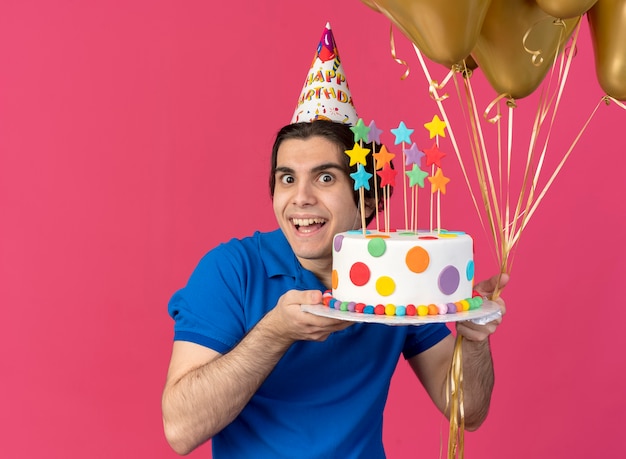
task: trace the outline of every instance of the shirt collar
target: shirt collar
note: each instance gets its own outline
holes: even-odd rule
[[[259,237],[260,252],[265,269],[268,277],[280,275],[289,275],[293,277],[299,266],[299,263],[281,229],[278,229],[271,232],[261,233]]]
[[[282,231],[278,229],[271,232],[263,233],[259,233],[259,241],[260,253],[265,270],[268,277],[283,276],[289,276],[294,278],[296,288],[311,288],[310,285],[318,284],[317,288],[323,291],[325,287],[313,273],[302,267]]]

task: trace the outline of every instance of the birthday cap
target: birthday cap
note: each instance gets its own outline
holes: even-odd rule
[[[355,125],[358,120],[343,68],[339,56],[333,34],[329,23],[327,23],[322,35],[310,69],[305,80],[291,123],[304,122],[310,122],[317,119],[325,119],[346,124]]]

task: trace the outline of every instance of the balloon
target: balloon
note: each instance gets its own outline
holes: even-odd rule
[[[472,55],[494,89],[500,94],[506,93],[516,99],[525,97],[532,93],[539,85],[552,65],[557,52],[569,38],[581,18],[579,17],[559,21],[565,26],[555,25],[555,18],[542,11],[534,0],[492,0]],[[533,56],[532,51],[538,55]]]
[[[491,0],[361,0],[364,4],[388,17],[431,61],[450,67],[460,62],[470,54],[478,37],[486,12]]]
[[[552,16],[563,19],[571,18],[582,15],[590,9],[598,0],[536,0],[536,2],[542,10]]]
[[[606,93],[618,100],[626,101],[626,0],[600,0],[587,12],[590,28],[591,38],[594,49],[596,68],[596,73],[599,84]]]

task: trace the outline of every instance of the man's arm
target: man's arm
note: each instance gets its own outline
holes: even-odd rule
[[[462,345],[463,387],[465,424],[466,430],[476,430],[486,418],[490,403],[494,382],[494,372],[489,340],[489,336],[494,333],[501,321],[501,317],[484,325],[479,325],[469,321],[456,323],[457,334],[463,336]],[[455,340],[454,336],[449,336],[428,350],[410,359],[409,363],[440,411],[449,417],[447,403],[446,384],[454,350]],[[490,296],[496,285],[498,275],[488,280],[476,285],[476,290],[486,296]],[[508,275],[502,275],[499,286],[504,287],[508,281]],[[497,300],[503,315],[505,311],[505,307],[502,298]]]
[[[189,342],[175,341],[162,400],[162,409],[165,435],[172,448],[179,454],[187,454],[216,434],[236,418],[293,342],[300,340],[324,341],[332,332],[348,327],[350,322],[320,317],[301,311],[300,304],[316,304],[321,302],[321,291],[291,291],[283,295],[275,308],[271,311],[229,352],[223,355],[205,347]]]

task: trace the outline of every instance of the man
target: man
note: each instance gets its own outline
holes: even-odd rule
[[[330,121],[289,124],[279,132],[274,146],[270,181],[274,212],[280,229],[220,245],[205,256],[192,275],[187,286],[174,295],[168,308],[176,323],[173,349],[163,397],[163,416],[166,438],[175,451],[183,455],[212,438],[213,457],[296,458],[383,458],[382,419],[389,384],[400,353],[404,355],[434,403],[442,412],[446,411],[446,378],[453,354],[454,338],[444,324],[399,327],[351,322],[317,316],[300,310],[302,304],[320,304],[323,291],[331,286],[332,240],[335,233],[360,228],[361,216],[349,174],[348,158],[344,151],[354,145],[349,126]],[[486,417],[493,386],[493,369],[488,339],[502,319],[483,325],[463,321],[456,325],[456,332],[463,336],[464,404],[466,429],[475,430]],[[497,282],[496,277],[475,287],[487,297]],[[377,204],[370,196],[364,204],[369,219]],[[509,280],[503,275],[501,285]]]

